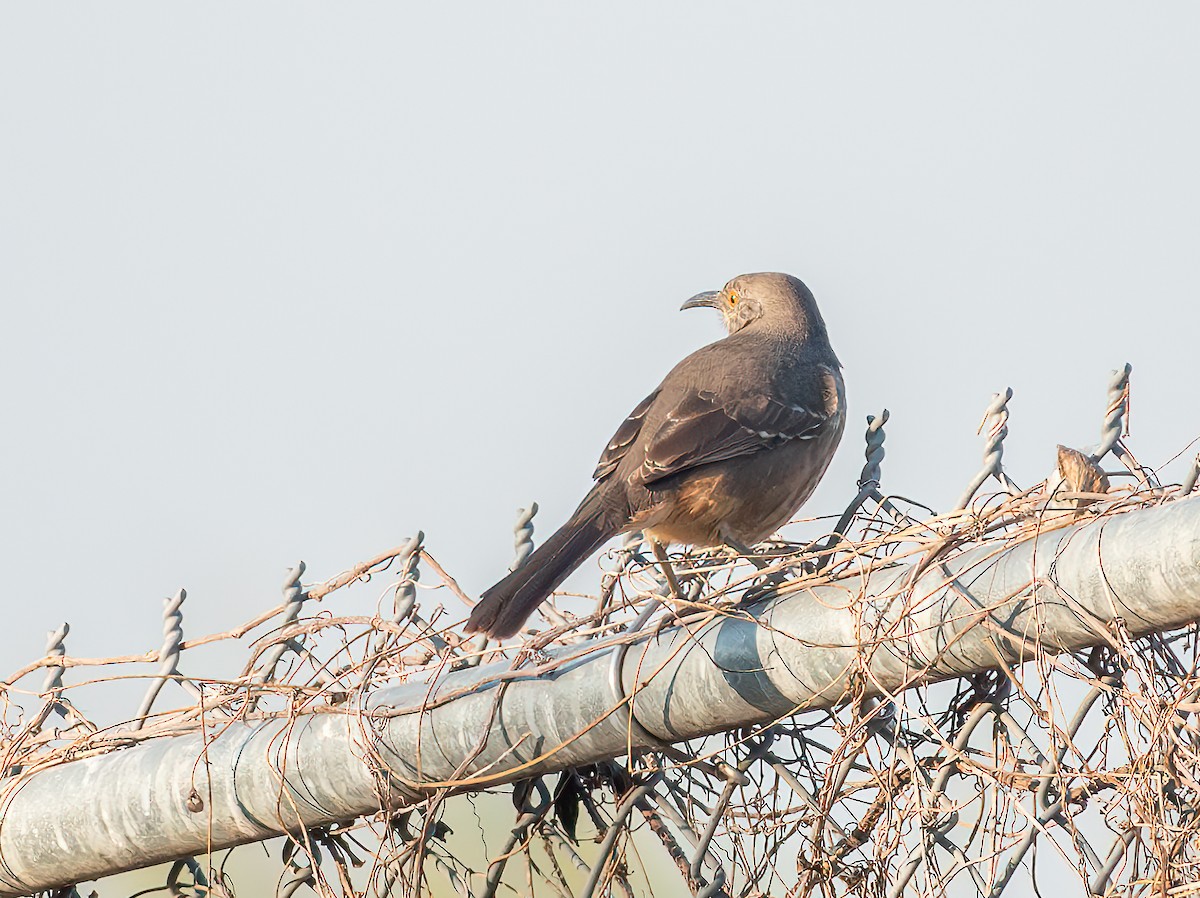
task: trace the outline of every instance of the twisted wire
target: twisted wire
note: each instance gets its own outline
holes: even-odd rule
[[[518,509],[518,519],[513,528],[514,536],[514,559],[510,567],[510,571],[514,571],[521,567],[534,549],[534,542],[533,538],[534,530],[533,519],[539,509],[537,502],[532,502],[528,508]]]
[[[868,415],[866,419],[868,426],[865,433],[866,446],[864,451],[865,463],[858,480],[858,485],[860,489],[869,485],[879,486],[881,479],[881,465],[885,455],[884,443],[886,438],[884,427],[890,417],[889,409],[884,408],[879,416]]]
[[[406,540],[399,552],[399,578],[393,589],[393,612],[390,618],[392,624],[401,625],[413,615],[416,605],[416,591],[420,576],[419,565],[424,538],[424,531],[418,531],[416,535]],[[382,652],[391,637],[385,630],[376,631],[373,642],[373,648],[376,653]]]
[[[45,702],[42,708],[31,725],[31,730],[36,732],[43,726],[51,713],[56,713],[65,719],[70,715],[60,700],[63,684],[62,680],[65,667],[61,663],[48,667],[40,692]],[[47,640],[44,654],[48,657],[61,658],[65,656],[65,639],[71,630],[68,622],[64,622],[56,630],[47,632]]]
[[[1115,369],[1111,372],[1108,387],[1108,401],[1099,443],[1091,457],[1091,461],[1098,462],[1119,443],[1125,425],[1129,406],[1129,383],[1132,366],[1128,362],[1120,369]]]
[[[159,669],[154,680],[150,684],[138,710],[132,727],[135,731],[141,729],[157,697],[168,680],[178,675],[179,669],[180,648],[183,638],[181,607],[187,596],[186,589],[180,588],[174,596],[164,600],[163,623],[163,631],[164,641],[158,653]],[[195,698],[201,698],[200,690],[185,679],[181,683]]]
[[[287,628],[296,622],[307,596],[301,585],[300,580],[307,566],[301,559],[286,575],[282,588],[284,606],[279,626],[280,632],[286,632]],[[292,639],[282,639],[265,652],[259,671],[251,680],[257,685],[273,680],[276,667],[284,654],[292,647]]]
[[[1004,471],[1002,460],[1004,441],[1008,434],[1007,422],[1009,417],[1008,404],[1014,394],[1011,388],[1006,388],[1004,392],[994,394],[980,427],[981,432],[986,431],[982,466],[959,499],[954,508],[956,511],[966,508],[982,484],[990,477],[996,477],[1012,494],[1018,491],[1015,485]]]

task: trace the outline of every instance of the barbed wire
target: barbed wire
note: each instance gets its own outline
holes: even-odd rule
[[[42,658],[15,671],[3,684],[3,792],[20,774],[166,737],[314,710],[351,714],[379,687],[500,660],[504,672],[553,671],[590,651],[597,636],[608,636],[621,719],[645,750],[492,789],[473,788],[465,761],[456,779],[373,817],[298,832],[282,843],[276,895],[352,896],[417,895],[446,889],[462,895],[539,894],[581,896],[685,893],[700,896],[914,896],[1027,894],[1032,884],[1074,880],[1090,895],[1185,895],[1200,890],[1200,636],[1196,626],[1134,639],[1118,621],[1097,648],[1065,655],[1040,647],[1022,664],[939,684],[889,691],[870,681],[870,657],[907,618],[858,612],[859,672],[834,710],[798,714],[681,744],[666,744],[641,727],[621,675],[626,649],[645,634],[676,623],[689,628],[736,609],[785,579],[790,589],[843,581],[877,565],[908,559],[918,571],[937,567],[965,545],[993,544],[998,550],[1088,515],[1100,518],[1185,498],[1200,475],[1200,456],[1174,487],[1137,462],[1127,444],[1130,366],[1111,377],[1100,442],[1094,449],[1066,450],[1097,466],[1111,454],[1126,474],[1112,483],[1100,468],[1085,490],[1065,472],[1022,490],[1002,467],[1011,389],[994,395],[986,410],[984,462],[952,511],[939,515],[881,488],[887,409],[866,419],[864,466],[843,514],[804,522],[808,530],[830,528],[812,541],[772,541],[754,565],[717,549],[674,554],[682,596],[676,603],[638,533],[607,554],[595,596],[560,596],[514,645],[465,639],[442,597],[471,602],[418,535],[322,583],[304,585],[304,562],[288,571],[281,604],[229,630],[185,640],[182,589],[164,603],[162,646],[140,655],[88,660],[66,653],[67,624],[51,633]],[[224,863],[182,857],[164,873],[162,891],[172,895],[232,895],[235,888]],[[150,679],[138,710],[125,722],[93,722],[81,709],[92,686],[125,678]],[[181,659],[200,646],[250,639],[241,673],[222,678],[181,674]],[[533,550],[533,502],[514,526],[514,570]],[[348,589],[392,578],[362,614]],[[184,706],[155,711],[165,688],[172,681],[182,686]],[[498,796],[511,797],[511,822],[498,823]],[[978,494],[990,478],[1002,485],[1000,493]],[[196,794],[188,807],[203,814],[206,799]],[[911,601],[900,583],[890,601]],[[41,674],[36,691],[20,685]]]

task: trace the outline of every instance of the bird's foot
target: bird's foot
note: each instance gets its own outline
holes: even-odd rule
[[[763,558],[751,547],[729,536],[725,536],[723,542],[736,553],[738,557],[745,560],[761,570],[769,566],[771,562],[767,559]]]
[[[763,557],[752,548],[726,535],[724,540],[727,546],[735,551],[741,557],[765,573],[746,589],[738,604],[743,605],[754,604],[770,596],[791,578],[791,569],[768,571],[772,564],[778,562],[778,558]]]
[[[696,602],[685,599],[674,600],[664,599],[671,611],[661,617],[655,631],[660,632],[667,627],[678,626],[684,626],[687,618],[692,615],[712,612],[716,609],[710,604]]]
[[[744,606],[756,604],[774,595],[780,588],[791,580],[789,569],[770,572],[755,580],[743,593],[738,604]]]
[[[651,546],[662,571],[667,585],[669,599],[674,603],[682,600],[683,594],[673,567],[668,557],[665,547],[656,540],[651,540]]]

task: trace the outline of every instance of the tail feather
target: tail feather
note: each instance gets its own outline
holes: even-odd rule
[[[590,555],[617,532],[599,511],[587,509],[585,503],[572,518],[531,554],[523,565],[486,590],[470,615],[466,627],[467,632],[482,632],[496,638],[507,638],[516,634],[536,607],[543,601]]]

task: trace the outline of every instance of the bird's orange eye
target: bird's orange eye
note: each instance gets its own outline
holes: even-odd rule
[[[739,302],[739,297],[736,291],[730,291],[729,297],[729,301],[731,305],[735,305]]]

